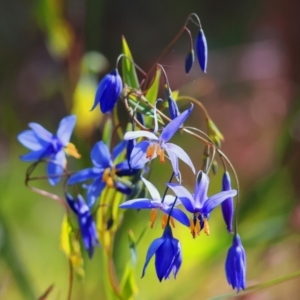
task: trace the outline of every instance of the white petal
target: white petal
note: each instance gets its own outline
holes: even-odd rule
[[[160,202],[161,200],[161,198],[159,193],[155,186],[150,182],[143,177],[141,177],[141,178],[146,186],[153,200],[156,201]]]
[[[154,133],[147,131],[140,130],[136,131],[130,131],[125,133],[124,138],[125,140],[129,140],[134,139],[141,137],[145,137],[151,140],[158,140],[158,138]]]

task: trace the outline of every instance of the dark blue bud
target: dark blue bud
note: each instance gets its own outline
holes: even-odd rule
[[[190,71],[193,65],[195,59],[194,50],[192,49],[187,55],[185,61],[185,71],[187,75]]]
[[[176,101],[173,99],[171,90],[170,89],[168,86],[165,86],[165,93],[168,103],[168,105],[170,117],[172,120],[181,114],[180,113],[180,112],[177,105]]]
[[[137,120],[144,126],[145,124],[144,115],[138,112],[137,111],[136,116]]]
[[[99,102],[100,106],[100,109],[103,113],[112,112],[112,111],[118,100],[121,94],[123,87],[122,80],[117,69],[114,69],[101,80],[97,88],[94,104],[91,110],[93,110],[98,104]]]
[[[221,203],[222,211],[224,220],[227,226],[227,229],[229,233],[233,232],[232,221],[233,221],[234,207],[233,197],[229,197]],[[232,189],[231,186],[231,181],[230,176],[228,172],[225,172],[223,176],[222,183],[222,191],[228,191]]]
[[[207,66],[207,62],[208,52],[206,39],[204,33],[202,29],[200,29],[196,41],[196,52],[201,70],[205,73],[206,73]]]

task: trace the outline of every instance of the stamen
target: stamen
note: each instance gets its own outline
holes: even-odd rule
[[[164,229],[166,227],[167,223],[167,215],[165,214],[164,213],[161,220],[162,224],[162,229]]]
[[[175,228],[175,222],[173,217],[170,217],[170,222],[173,228]]]
[[[146,158],[148,159],[152,159],[153,156],[155,152],[156,148],[156,144],[150,144],[147,149],[146,152]]]
[[[115,167],[111,167],[113,168],[107,168],[104,170],[102,178],[102,182],[106,182],[107,186],[111,188],[115,187],[114,186],[114,179],[116,172],[116,171]]]
[[[160,153],[159,157],[160,155],[160,163],[165,163],[164,150],[165,149],[161,149]]]
[[[150,219],[151,225],[150,223],[150,228],[153,228],[155,222],[157,218],[158,213],[157,209],[151,209],[150,215]]]
[[[204,218],[204,232],[208,237],[210,234],[209,226],[207,218]]]
[[[81,156],[78,152],[74,144],[70,143],[68,143],[66,147],[64,149],[65,153],[70,156],[72,156],[78,159],[82,157]]]
[[[194,239],[195,237],[195,227],[194,220],[192,217],[190,220],[190,231],[193,237]]]
[[[159,156],[161,152],[161,148],[159,144],[157,144],[156,151],[156,155]]]

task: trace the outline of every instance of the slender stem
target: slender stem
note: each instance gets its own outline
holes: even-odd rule
[[[147,74],[142,68],[141,68],[130,58],[124,54],[120,54],[117,59],[116,64],[116,68],[118,68],[119,63],[121,59],[125,58],[131,62],[146,78]]]
[[[163,203],[166,195],[169,187],[167,186],[165,190],[164,194],[162,198],[161,203]],[[172,174],[169,180],[169,183],[171,183],[175,174],[173,171]]]
[[[176,195],[176,198],[175,198],[171,208],[169,212],[167,221],[167,225],[169,225],[170,219],[171,214],[173,209],[174,209],[176,202],[178,198]]]
[[[69,280],[68,291],[67,300],[71,300],[72,289],[73,285],[73,268],[71,260],[70,259],[68,260],[69,264]]]

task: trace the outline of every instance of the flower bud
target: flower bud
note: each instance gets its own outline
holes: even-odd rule
[[[117,102],[117,101],[121,95],[121,94],[123,87],[122,80],[117,69],[114,69],[101,80],[97,88],[94,104],[91,110],[92,110],[98,105],[96,104],[100,104],[100,109],[102,113],[112,112],[113,109]]]
[[[193,65],[195,57],[194,52],[194,51],[192,48],[191,50],[187,55],[185,61],[185,71],[187,75],[190,71]]]
[[[228,232],[233,232],[232,224],[233,218],[234,209],[233,204],[233,199],[231,196],[221,203],[221,204],[223,216],[225,223],[226,223]],[[222,191],[227,191],[232,190],[231,185],[231,181],[229,173],[226,171],[223,176],[222,185]]]
[[[200,29],[196,41],[196,52],[201,70],[205,73],[206,73],[207,65],[207,58],[208,54],[207,45],[206,39],[204,33],[202,29]]]

